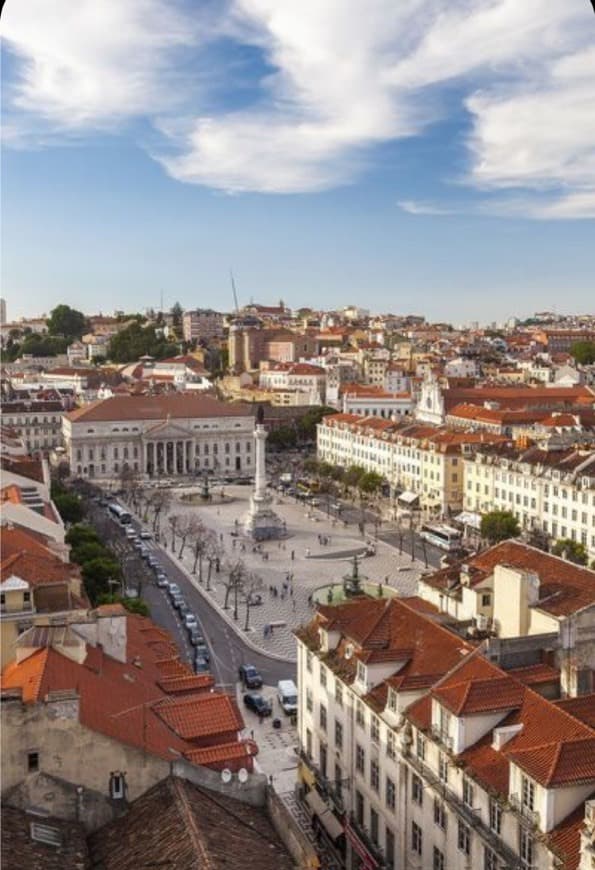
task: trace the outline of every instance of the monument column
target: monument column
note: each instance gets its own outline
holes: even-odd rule
[[[254,497],[257,499],[263,499],[266,494],[266,470],[265,445],[268,434],[263,424],[257,424],[254,431],[255,447],[255,482]]]
[[[282,537],[286,534],[285,522],[278,516],[272,508],[272,499],[266,488],[266,466],[265,449],[267,432],[263,424],[263,409],[260,407],[254,431],[255,453],[255,466],[254,489],[250,501],[250,507],[243,521],[243,526],[245,533],[255,540],[265,540]]]

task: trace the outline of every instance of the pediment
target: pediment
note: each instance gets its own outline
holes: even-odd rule
[[[162,421],[151,427],[144,432],[144,440],[158,438],[162,440],[190,439],[195,437],[195,433],[187,428],[169,421]]]

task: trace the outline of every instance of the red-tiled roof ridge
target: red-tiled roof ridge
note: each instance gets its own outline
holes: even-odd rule
[[[557,707],[595,730],[595,693],[589,693],[589,694],[559,699],[552,702]]]
[[[595,734],[582,738],[545,742],[541,745],[506,753],[509,759],[546,787],[567,785],[573,783],[595,781]]]

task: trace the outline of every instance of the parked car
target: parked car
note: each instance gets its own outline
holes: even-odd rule
[[[125,530],[125,534],[127,539],[130,540],[136,540],[136,533],[133,527],[127,527]]]
[[[155,557],[151,555],[150,554],[147,558],[147,563],[150,567],[154,569],[158,566],[158,563]]]
[[[201,655],[208,661],[210,661],[210,652],[208,646],[204,642],[204,638],[202,643],[196,644],[196,653]]]
[[[190,611],[190,609],[186,602],[181,593],[180,595],[176,596],[173,602],[174,607],[179,611],[181,616]]]
[[[174,595],[181,594],[181,591],[178,585],[174,583],[170,583],[169,586],[169,591],[170,597],[173,597]]]
[[[263,678],[254,666],[247,664],[239,667],[239,679],[246,688],[251,689],[263,687]]]
[[[190,628],[195,626],[198,627],[198,622],[196,616],[191,611],[187,611],[189,612],[184,613],[183,618],[186,628]]]
[[[138,539],[135,534],[134,542],[133,546],[139,553],[144,549],[146,549],[145,545]]]
[[[277,687],[277,694],[279,703],[284,712],[289,715],[293,714],[297,712],[297,689],[294,682],[291,680],[279,680]]]
[[[198,647],[200,646],[204,646],[204,638],[200,632],[200,629],[198,625],[189,628],[188,632],[189,636],[190,643],[194,646]]]
[[[141,543],[141,545],[139,549],[139,554],[141,558],[145,560],[149,558],[149,551],[145,545]]]
[[[158,587],[161,588],[165,588],[169,587],[169,583],[165,574],[158,574],[156,578],[156,582]]]
[[[209,671],[209,664],[207,660],[203,656],[199,655],[195,655],[194,662],[194,669],[196,673],[204,673]]]
[[[141,530],[140,534],[140,538],[143,540],[152,540],[152,534],[150,531],[146,530]]]
[[[252,692],[244,695],[243,697],[244,705],[255,713],[261,716],[269,716],[272,712],[272,705],[259,693]]]

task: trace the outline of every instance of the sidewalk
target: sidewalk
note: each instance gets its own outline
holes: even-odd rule
[[[223,573],[225,561],[242,558],[248,570],[255,572],[262,578],[262,604],[250,608],[248,638],[263,650],[290,659],[295,659],[295,641],[292,631],[311,618],[314,608],[309,602],[310,595],[320,586],[342,582],[343,575],[351,571],[351,560],[345,555],[361,549],[365,542],[353,526],[345,528],[317,510],[310,510],[287,499],[277,499],[274,508],[287,522],[288,538],[282,542],[266,542],[261,546],[268,559],[253,550],[252,542],[231,536],[247,509],[251,488],[239,486],[227,486],[226,490],[233,499],[224,505],[190,505],[179,500],[183,492],[196,492],[196,488],[172,491],[174,498],[169,514],[195,514],[221,538],[225,552],[219,576],[213,570],[210,597],[219,607],[223,607],[225,596]],[[424,567],[420,561],[413,562],[408,554],[399,555],[392,546],[380,541],[376,543],[376,554],[360,561],[360,572],[371,581],[391,586],[401,595],[416,595],[417,580]],[[190,574],[194,563],[193,545],[189,541],[180,563]],[[243,633],[246,620],[246,604],[239,601],[236,625]],[[171,556],[171,531],[164,516],[161,521],[162,539],[166,537],[168,551]],[[226,614],[233,619],[234,605],[232,592]],[[329,544],[321,545],[319,536],[330,538]],[[203,569],[203,587],[206,583],[206,565]],[[294,577],[287,582],[288,572]]]

